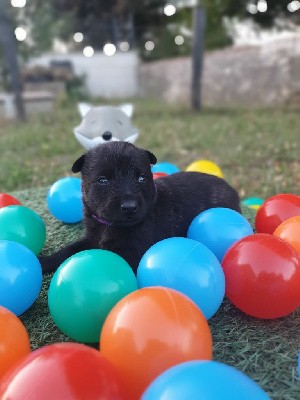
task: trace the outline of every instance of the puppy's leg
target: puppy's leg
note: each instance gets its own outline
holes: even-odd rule
[[[48,256],[39,256],[38,258],[40,262],[42,267],[43,273],[48,273],[56,271],[61,264],[65,260],[76,253],[81,251],[91,249],[92,246],[89,240],[85,238],[83,238],[64,247],[53,254]]]

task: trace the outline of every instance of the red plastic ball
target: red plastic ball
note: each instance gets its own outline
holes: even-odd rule
[[[153,178],[154,180],[161,177],[167,176],[169,174],[162,172],[155,172],[157,173],[153,173]]]
[[[269,319],[277,318],[285,316],[295,311],[300,304],[300,260],[296,252],[290,244],[279,238],[268,234],[255,234],[242,239],[232,246],[227,252],[222,262],[222,266],[225,274],[226,288],[226,295],[236,307],[247,314],[258,318]]]
[[[125,400],[123,389],[123,385],[114,368],[109,361],[96,350],[84,345],[75,343],[61,343],[43,347],[33,352],[16,365],[17,366],[7,372],[0,383],[0,398],[14,400],[25,399],[29,400],[76,399],[86,400],[93,399],[106,399]]]
[[[300,214],[300,196],[292,194],[278,194],[267,199],[261,206],[258,210],[256,215],[255,224],[257,233],[267,233],[272,234],[279,225],[284,221],[289,218]]]
[[[12,205],[21,205],[21,202],[17,199],[11,195],[4,193],[0,193],[0,208]]]

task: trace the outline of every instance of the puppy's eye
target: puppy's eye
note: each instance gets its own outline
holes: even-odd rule
[[[98,179],[98,183],[100,183],[102,185],[107,185],[109,183],[108,179],[104,176],[103,176]]]
[[[147,182],[146,181],[147,179],[145,175],[141,174],[138,178],[138,182],[141,183]]]

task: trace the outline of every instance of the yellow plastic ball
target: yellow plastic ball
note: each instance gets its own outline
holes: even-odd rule
[[[223,178],[224,176],[219,166],[213,162],[209,160],[199,160],[194,162],[193,162],[187,166],[186,171],[191,171],[200,172],[217,176],[218,177]]]

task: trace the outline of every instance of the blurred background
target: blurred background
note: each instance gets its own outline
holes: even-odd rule
[[[72,134],[73,127],[81,123],[76,102],[87,101],[95,105],[131,102],[135,105],[134,122],[141,133],[137,145],[149,147],[161,158],[174,162],[184,169],[187,164],[198,158],[209,158],[219,163],[243,196],[252,191],[264,196],[280,191],[300,192],[298,113],[300,106],[300,0],[66,0],[0,0],[0,143],[2,150],[1,170],[6,172],[0,180],[3,189],[10,190],[49,183],[55,176],[67,174],[72,160],[81,151]],[[21,146],[25,149],[21,158],[13,155]]]

